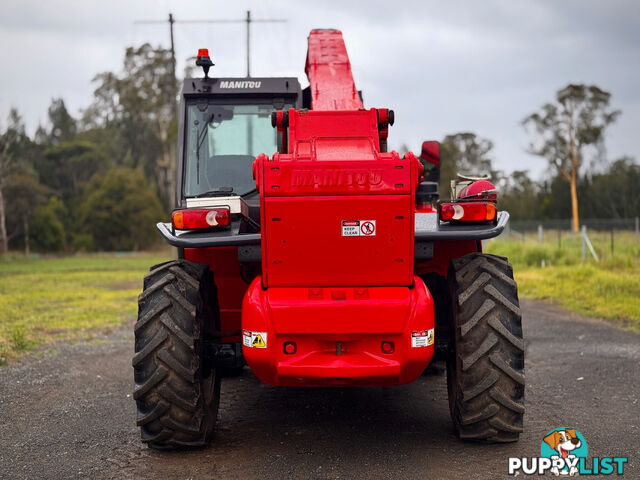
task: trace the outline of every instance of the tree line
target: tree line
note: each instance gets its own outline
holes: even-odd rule
[[[0,251],[6,253],[9,249],[46,252],[137,250],[147,248],[159,239],[154,226],[157,221],[167,218],[172,207],[175,184],[175,150],[177,135],[177,100],[180,86],[174,76],[170,51],[147,44],[126,49],[121,72],[102,72],[94,78],[95,90],[91,104],[76,118],[69,113],[62,98],[53,99],[48,109],[48,125],[39,126],[32,136],[28,135],[18,109],[11,110],[4,126],[0,125]],[[578,198],[583,218],[627,218],[640,215],[640,198],[635,187],[640,183],[640,166],[628,156],[609,163],[603,160],[605,130],[621,113],[609,108],[610,94],[594,86],[570,85],[556,93],[556,99],[524,119],[523,125],[531,135],[530,153],[545,159],[553,169],[542,181],[532,180],[527,171],[501,172],[493,169],[493,142],[468,131],[447,135],[441,142],[441,197],[448,198],[449,182],[458,172],[479,175],[488,174],[498,186],[500,208],[509,210],[513,219],[578,218]],[[584,162],[598,162],[596,169]]]
[[[499,192],[498,199],[499,209],[509,211],[511,220],[571,219],[574,213],[571,184],[566,177],[555,170],[551,170],[540,180],[533,180],[527,170],[517,170],[507,173],[493,168],[492,141],[478,137],[472,133],[459,133],[446,136],[441,143],[441,179],[439,187],[442,199],[450,199],[450,180],[454,178],[457,172],[481,175],[488,175],[497,186]],[[580,219],[625,219],[640,217],[640,194],[638,190],[640,179],[640,166],[633,157],[624,156],[611,162],[599,162],[575,174],[575,201],[579,199],[580,211]]]
[[[0,129],[0,252],[16,249],[47,252],[109,250],[134,250],[147,248],[157,241],[154,223],[166,217],[172,203],[175,162],[177,81],[174,77],[170,51],[145,44],[138,48],[127,48],[121,73],[103,72],[94,77],[95,89],[92,102],[76,119],[68,112],[63,99],[54,99],[48,110],[48,125],[38,127],[33,136],[26,135],[23,119],[15,108],[10,111],[5,127]]]

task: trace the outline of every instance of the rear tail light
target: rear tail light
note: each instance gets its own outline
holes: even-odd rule
[[[496,218],[496,205],[492,202],[479,202],[463,202],[441,203],[439,206],[439,217],[441,221],[450,222],[493,222]]]
[[[180,230],[185,230],[208,229],[216,227],[221,227],[230,225],[230,212],[228,208],[216,208],[212,209],[187,209],[175,210],[172,214],[172,224],[175,229]]]

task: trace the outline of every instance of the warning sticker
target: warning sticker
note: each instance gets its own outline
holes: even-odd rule
[[[243,329],[243,345],[247,347],[254,348],[267,348],[267,332],[251,332]]]
[[[434,329],[428,329],[430,330],[416,331],[412,332],[411,341],[411,346],[415,348],[420,347],[424,347],[432,345],[434,342]]]
[[[342,236],[376,236],[376,220],[342,220]]]

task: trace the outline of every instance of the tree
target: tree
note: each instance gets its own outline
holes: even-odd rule
[[[62,141],[69,141],[74,137],[77,131],[77,127],[75,119],[70,115],[63,100],[59,98],[57,99],[53,99],[48,111],[49,120],[51,124],[51,128],[47,135],[48,143],[55,145]]]
[[[65,209],[64,204],[55,196],[49,199],[48,203],[37,209],[32,219],[33,234],[30,239],[30,245],[36,250],[48,252],[58,252],[64,249],[66,238],[65,230],[61,218]]]
[[[439,187],[441,196],[450,190],[450,181],[456,178],[458,173],[475,176],[490,175],[494,173],[490,156],[493,144],[490,140],[478,137],[475,133],[464,132],[446,136],[440,143],[440,166],[441,164],[440,178],[441,178]]]
[[[119,75],[109,72],[101,73],[94,78],[94,82],[98,85],[94,93],[95,101],[85,112],[85,119],[88,125],[95,127],[117,128],[117,141],[121,146],[119,161],[122,165],[125,159],[131,159],[130,167],[142,167],[148,177],[155,179],[157,187],[166,208],[171,207],[175,185],[175,144],[177,135],[176,102],[178,87],[173,71],[173,65],[170,51],[145,44],[138,48],[128,47],[125,54],[123,74]]]
[[[17,161],[16,151],[20,143],[25,137],[23,122],[17,110],[12,108],[8,117],[8,125],[6,129],[0,136],[0,246],[1,252],[6,254],[8,251],[8,237],[6,223],[6,215],[5,192],[8,182],[8,178],[15,169]]]
[[[579,230],[579,217],[577,185],[579,172],[587,147],[603,148],[605,129],[616,119],[620,112],[609,108],[611,94],[595,86],[577,85],[571,84],[557,92],[555,103],[547,103],[537,112],[530,115],[523,120],[523,125],[534,137],[528,149],[529,153],[545,158],[551,166],[555,167],[562,178],[570,184],[572,223],[574,233]]]
[[[540,218],[540,209],[539,186],[529,176],[527,171],[522,171],[516,170],[509,174],[502,177],[501,180],[499,202],[501,209],[508,211],[514,220],[530,220]]]
[[[36,162],[36,168],[39,173],[43,183],[56,193],[68,206],[72,199],[79,194],[81,185],[89,180],[97,173],[105,171],[109,165],[109,160],[98,146],[90,142],[75,138],[68,141],[62,141],[44,150],[43,154]]]
[[[571,204],[570,191],[566,187],[566,181],[561,178],[559,174],[555,174],[554,176],[545,180],[541,183],[539,195],[540,199],[540,209],[542,218],[559,219],[566,219],[571,217]]]
[[[40,183],[35,175],[28,175],[21,173],[14,173],[7,178],[5,189],[7,199],[6,204],[6,210],[10,218],[14,219],[12,232],[8,237],[9,239],[21,233],[23,238],[24,250],[27,256],[30,252],[30,222],[33,215],[39,207],[45,203],[50,190]]]
[[[155,223],[164,217],[162,207],[153,189],[149,187],[141,171],[124,168],[116,168],[109,171],[104,179],[96,178],[87,189],[88,194],[80,212],[80,222],[84,231],[93,237],[95,247],[101,250],[136,250],[147,247],[156,241]]]
[[[637,191],[640,184],[640,167],[632,157],[622,157],[611,164],[606,172],[596,174],[591,177],[590,181],[583,186],[583,203],[593,218],[613,218],[617,219],[632,218],[640,215],[640,196]]]

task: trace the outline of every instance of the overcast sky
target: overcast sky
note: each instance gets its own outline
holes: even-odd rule
[[[295,75],[306,85],[304,70],[308,31],[313,28],[337,28],[343,31],[358,88],[363,90],[365,106],[394,108],[397,121],[390,131],[390,145],[397,149],[404,143],[417,152],[423,139],[440,139],[451,132],[470,131],[494,141],[494,165],[504,170],[527,169],[539,177],[546,168],[544,161],[524,153],[528,139],[519,121],[553,98],[556,91],[570,82],[594,84],[612,93],[613,106],[624,112],[606,138],[609,160],[628,154],[640,160],[640,1],[514,1],[377,1],[268,0],[202,1],[138,0],[132,1],[2,0],[0,4],[0,125],[4,125],[9,106],[16,106],[24,117],[30,132],[46,120],[46,111],[52,97],[62,97],[74,115],[90,103],[93,91],[92,78],[100,71],[120,71],[125,47],[146,42],[169,47],[169,24],[147,25],[133,23],[137,20],[166,19],[170,11],[177,20],[208,19],[243,19],[250,8],[253,18],[287,19],[287,23],[256,23],[252,25],[252,75],[257,76]],[[216,65],[213,72],[221,77],[245,75],[245,24],[175,24],[175,38],[179,72],[199,47],[208,47]]]

